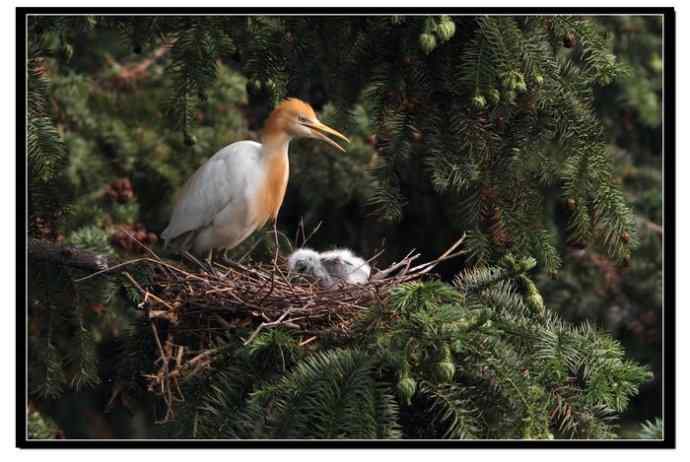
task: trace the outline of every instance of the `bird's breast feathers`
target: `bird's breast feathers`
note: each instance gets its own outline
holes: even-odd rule
[[[264,162],[264,174],[261,182],[258,186],[256,197],[256,211],[260,221],[264,222],[270,218],[276,219],[284,198],[287,186],[289,174],[289,163],[287,155],[273,155]]]

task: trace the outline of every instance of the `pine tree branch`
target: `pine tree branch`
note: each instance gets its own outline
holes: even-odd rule
[[[55,243],[48,241],[30,238],[27,247],[29,258],[58,264],[64,266],[68,266],[89,271],[100,271],[108,269],[116,263],[113,258],[87,250]]]

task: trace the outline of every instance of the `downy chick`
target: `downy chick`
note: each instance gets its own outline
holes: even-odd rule
[[[371,269],[365,260],[354,255],[350,249],[336,249],[321,253],[320,256],[322,265],[333,279],[344,281],[351,284],[361,284],[365,283],[369,280]]]
[[[288,265],[289,273],[294,274],[300,274],[312,279],[318,280],[320,284],[325,287],[329,287],[333,285],[333,281],[327,270],[324,267],[321,262],[320,254],[312,249],[306,248],[301,248],[294,251],[288,258]]]

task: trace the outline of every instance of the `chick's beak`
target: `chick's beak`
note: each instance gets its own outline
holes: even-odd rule
[[[314,138],[324,141],[343,152],[345,152],[344,148],[330,138],[324,134],[329,134],[341,139],[350,144],[350,140],[345,136],[337,131],[318,121],[313,122],[307,122],[303,124],[312,129],[312,134]]]

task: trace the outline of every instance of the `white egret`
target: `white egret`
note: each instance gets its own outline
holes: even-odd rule
[[[211,254],[214,249],[228,250],[238,245],[270,219],[275,223],[285,195],[289,174],[288,145],[293,138],[313,138],[321,140],[344,152],[342,147],[325,134],[331,134],[349,143],[345,136],[320,122],[311,106],[300,100],[292,98],[284,101],[271,113],[264,127],[261,144],[253,141],[239,141],[223,148],[207,161],[189,178],[179,195],[169,224],[160,236],[166,241],[179,240],[183,250],[191,249],[197,255]]]

